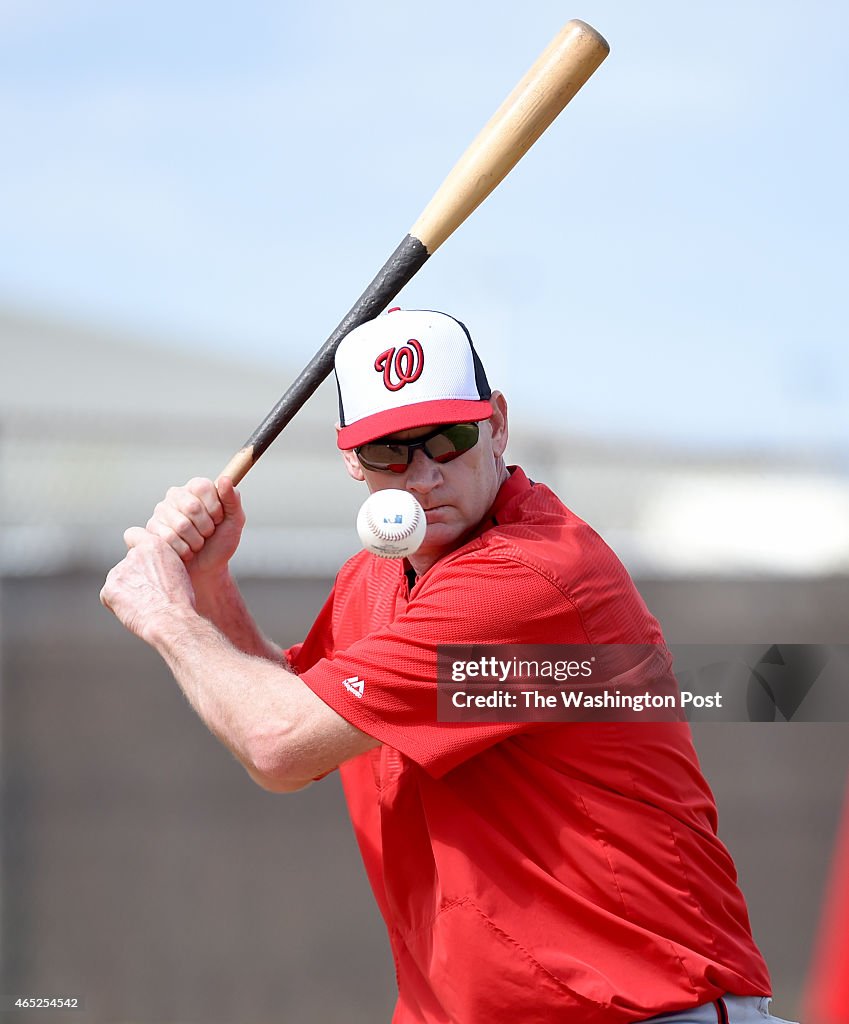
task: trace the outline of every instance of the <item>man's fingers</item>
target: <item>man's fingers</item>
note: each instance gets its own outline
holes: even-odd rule
[[[242,513],[241,498],[232,481],[229,477],[224,476],[217,478],[216,485],[217,491],[225,513],[226,517],[239,517]]]
[[[148,537],[152,536],[160,538],[174,550],[183,561],[189,561],[193,556],[196,550],[200,550],[204,543],[203,539],[197,532],[193,531],[197,547],[194,550],[190,543],[171,525],[153,516],[148,522],[145,531]]]
[[[211,482],[198,479],[184,486],[169,488],[163,500],[158,503],[154,511],[154,517],[163,515],[163,510],[174,509],[191,521],[203,536],[210,536],[214,531],[216,523],[223,519],[223,509]],[[191,484],[197,484],[197,492],[191,489]],[[208,488],[200,485],[208,484]]]
[[[202,498],[183,488],[171,507],[189,522],[201,537],[207,538],[215,532],[216,521]],[[216,516],[219,523],[223,517],[220,502],[216,502],[220,511]],[[177,530],[184,539],[189,540],[189,536],[182,530]],[[174,521],[172,517],[172,526]]]
[[[193,552],[201,551],[207,537],[213,534],[216,528],[208,514],[204,509],[200,525],[192,518],[178,508],[162,501],[157,505],[151,518],[147,524],[147,530],[171,544],[172,536],[183,542],[173,547],[182,555],[183,544],[188,546]]]
[[[223,519],[225,513],[215,484],[212,480],[205,478],[191,478],[184,489],[201,502],[214,525],[218,525]],[[184,512],[188,512],[185,507],[180,506]]]
[[[245,520],[240,498],[230,479],[220,479],[221,494],[217,483],[205,478],[191,478],[184,486],[170,488],[162,501],[158,503],[146,525],[146,536],[164,541],[194,573],[205,572],[226,565],[236,548]],[[141,542],[138,535],[128,530],[127,541],[129,547]]]
[[[124,531],[123,539],[128,549],[131,549],[139,544],[146,538],[147,532],[143,527],[131,527]]]

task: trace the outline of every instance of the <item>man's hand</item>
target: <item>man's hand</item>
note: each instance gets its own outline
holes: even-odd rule
[[[225,567],[238,542],[244,518],[231,481],[218,481],[219,509],[210,496],[211,481],[193,480],[184,488],[174,488],[157,508],[148,528],[132,527],[123,535],[129,550],[125,558],[109,572],[99,598],[130,631],[155,648],[164,659],[190,703],[213,734],[229,748],[257,783],[276,793],[297,790],[344,761],[378,745],[378,741],[355,728],[320,699],[289,669],[281,650],[261,636]],[[190,574],[190,568],[205,556],[214,568],[200,576]],[[204,504],[204,513],[186,496],[190,495]],[[182,521],[191,522],[201,542]],[[182,540],[188,550],[180,554],[178,540]],[[160,530],[168,534],[168,540],[156,534]]]
[[[215,483],[209,479],[193,478],[184,486],[170,488],[162,501],[157,504],[146,526],[148,532],[164,541],[182,560],[193,578],[206,575],[216,576],[225,572],[229,562],[238,547],[245,521],[240,497],[229,478],[223,477]],[[132,531],[126,531],[125,542],[131,547],[128,537]]]
[[[148,643],[154,643],[159,625],[172,621],[178,613],[194,610],[195,601],[194,592],[186,567],[170,545],[140,527],[132,527],[125,532],[125,540],[130,549],[126,557],[110,571],[100,594],[101,603],[114,613],[126,628]]]
[[[239,651],[280,664],[284,657],[281,649],[265,637],[251,616],[229,571],[229,563],[239,544],[245,522],[240,496],[229,478],[222,477],[215,481],[197,477],[181,487],[172,487],[156,506],[144,530],[134,526],[125,532],[124,539],[130,551],[141,544],[139,534],[168,548],[180,568],[185,571],[197,614],[211,622]],[[117,610],[112,608],[129,629],[138,632]],[[109,591],[105,588],[107,606],[111,607]]]

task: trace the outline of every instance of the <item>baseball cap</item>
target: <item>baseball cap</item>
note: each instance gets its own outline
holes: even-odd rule
[[[484,370],[465,325],[447,314],[435,311],[394,309],[352,330],[341,342],[334,357],[339,400],[339,431],[337,441],[339,449],[350,449],[395,432],[424,426],[486,419],[492,414],[491,391]]]

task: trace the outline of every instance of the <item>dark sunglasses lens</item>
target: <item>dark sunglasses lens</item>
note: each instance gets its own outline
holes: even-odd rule
[[[403,444],[395,445],[376,443],[369,443],[356,449],[357,456],[361,464],[366,468],[378,471],[402,473],[407,469],[409,457],[409,447]]]
[[[477,444],[479,437],[479,423],[473,422],[450,425],[443,428],[427,438],[425,442],[406,444],[391,444],[376,442],[368,443],[355,449],[361,465],[368,469],[399,474],[405,472],[410,462],[411,450],[415,451],[417,447],[423,447],[430,458],[439,463],[449,462],[473,448]]]
[[[448,426],[425,443],[427,451],[434,460],[439,463],[449,462],[470,450],[476,445],[479,437],[479,426],[477,422]]]

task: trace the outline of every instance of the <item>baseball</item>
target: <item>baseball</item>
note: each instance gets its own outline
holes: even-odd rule
[[[377,556],[387,558],[401,558],[414,553],[420,546],[425,536],[427,525],[424,510],[414,496],[401,489],[386,489],[371,494],[361,507],[357,519],[357,531],[364,547]]]

